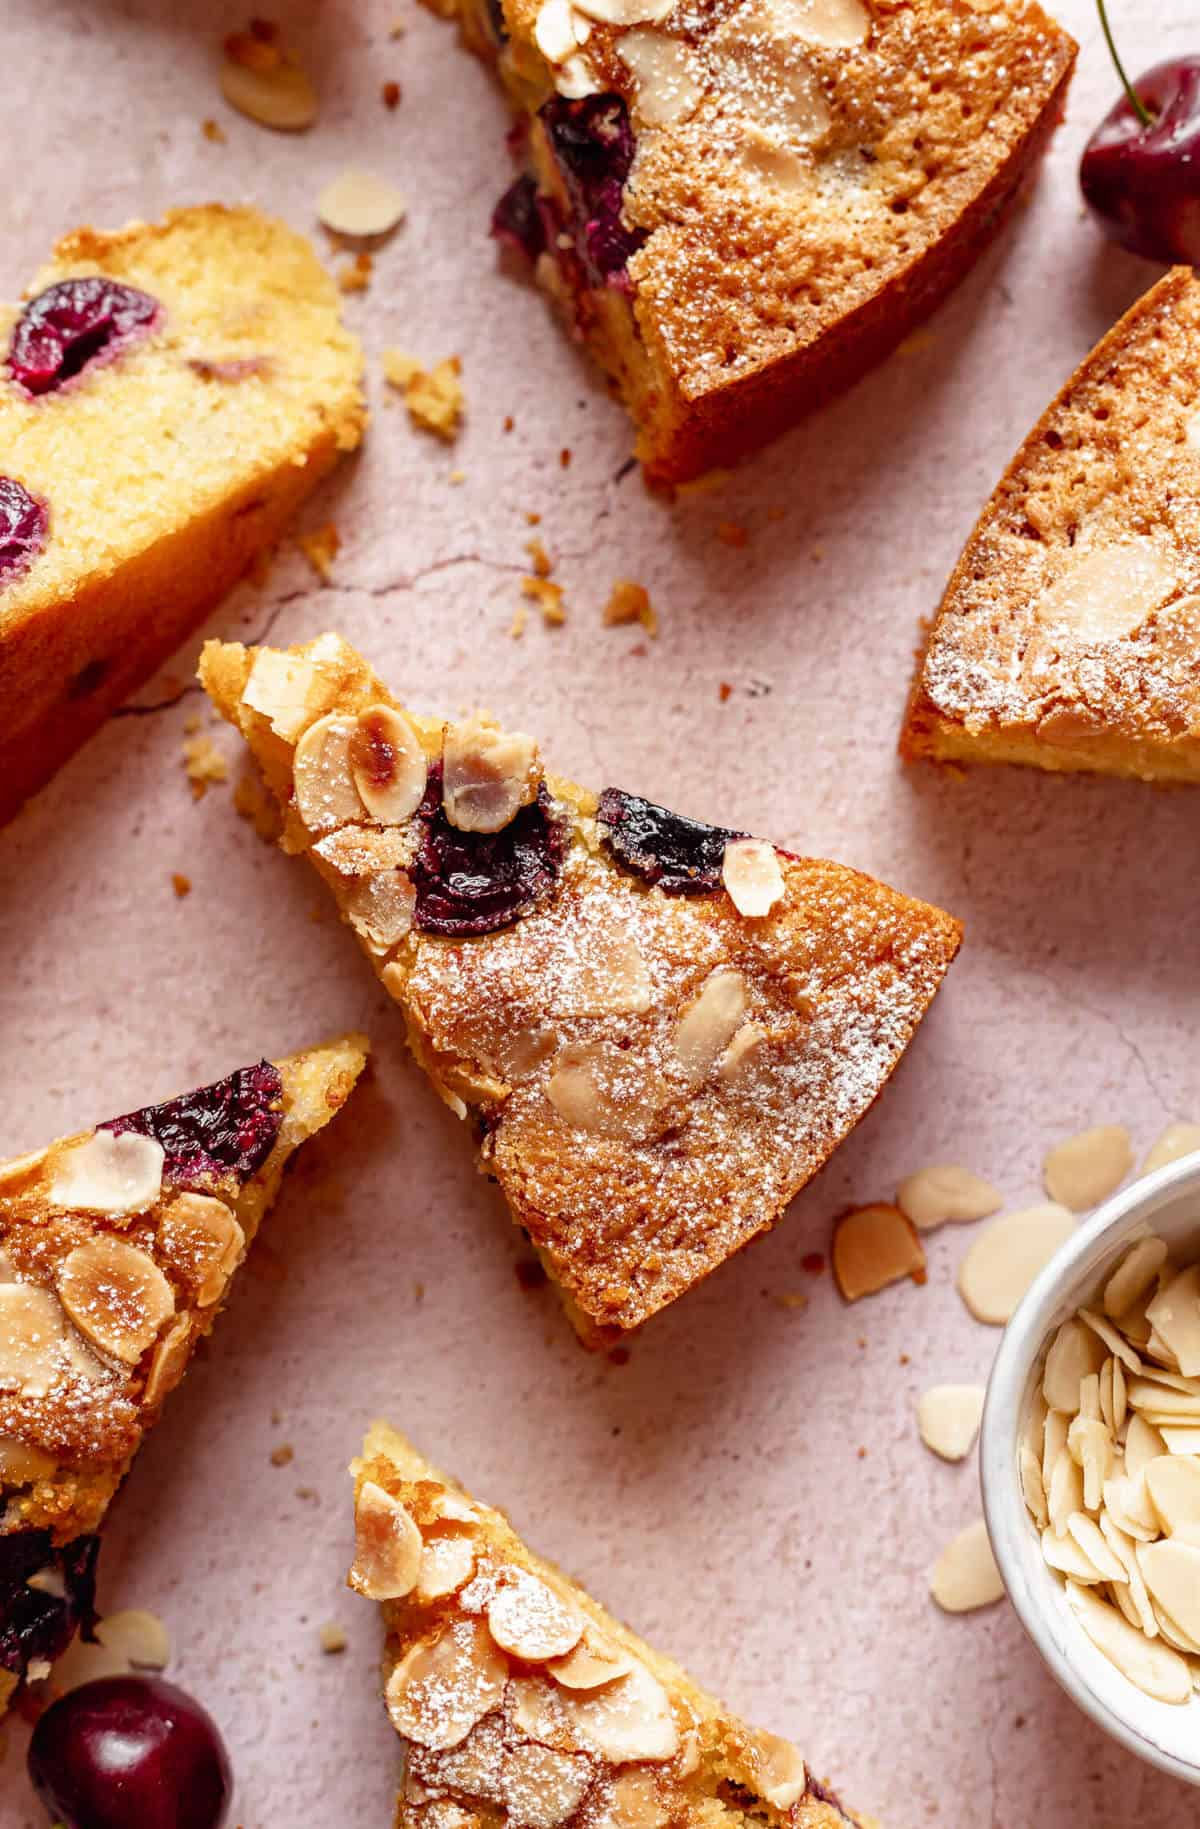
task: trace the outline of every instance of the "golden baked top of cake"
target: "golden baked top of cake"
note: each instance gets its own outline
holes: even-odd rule
[[[1189,269],[1176,269],[1150,290],[1092,352],[1029,435],[982,514],[952,577],[919,668],[904,746],[913,753],[935,753],[962,731],[962,753],[1004,758],[1009,735],[1027,735],[1030,746],[1012,759],[1057,761],[1151,775],[1175,771],[1197,770],[1193,740],[1200,735],[1200,284]]]
[[[500,52],[500,69],[523,107],[536,108],[549,97],[617,96],[626,104],[637,147],[625,186],[623,222],[640,244],[628,257],[639,327],[687,399],[694,399],[786,356],[900,287],[925,253],[1002,175],[1071,69],[1076,46],[1032,0],[647,0],[504,0],[510,43]],[[603,180],[598,166],[583,177],[588,188]]]
[[[66,237],[30,286],[25,305],[0,310],[0,610],[0,629],[73,594],[84,577],[104,577],[226,500],[239,483],[288,462],[305,463],[310,447],[329,432],[346,451],[358,445],[364,422],[361,349],[340,323],[337,287],[302,236],[253,209],[209,205],[173,211],[157,224],[136,223],[111,234],[84,228]],[[20,504],[8,499],[15,486],[24,493]],[[21,505],[27,525],[14,531]]]
[[[744,1829],[749,1822],[798,1829],[868,1829],[813,1775],[792,1743],[749,1727],[521,1541],[502,1514],[475,1501],[385,1424],[376,1423],[354,1468],[357,1557],[349,1579],[356,1592],[382,1602],[388,1633],[384,1662],[385,1704],[404,1746],[405,1769],[396,1829],[499,1829],[507,1820],[540,1829],[660,1829],[669,1822],[695,1829]]]
[[[483,1161],[559,1284],[579,1331],[594,1339],[638,1325],[771,1223],[868,1107],[900,1057],[958,947],[961,929],[950,917],[841,865],[792,856],[747,835],[683,818],[616,787],[597,795],[546,773],[535,741],[477,716],[456,723],[406,712],[356,651],[334,634],[285,651],[208,643],[200,674],[215,703],[245,735],[284,811],[283,848],[309,855],[405,1016],[411,1045],[444,1099],[477,1125]]]

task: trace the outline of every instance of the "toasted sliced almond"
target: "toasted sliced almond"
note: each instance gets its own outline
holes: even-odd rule
[[[1090,1374],[1098,1372],[1104,1360],[1104,1347],[1097,1335],[1074,1316],[1061,1325],[1047,1353],[1042,1384],[1043,1394],[1049,1407],[1067,1414],[1074,1414],[1079,1408],[1079,1392],[1082,1381]]]
[[[629,1672],[633,1666],[633,1659],[594,1627],[588,1624],[583,1638],[566,1656],[550,1660],[547,1664],[547,1670],[557,1683],[567,1689],[585,1691],[595,1689]]]
[[[969,1453],[976,1439],[982,1414],[985,1392],[984,1386],[968,1385],[938,1385],[923,1393],[918,1406],[918,1425],[922,1440],[932,1451],[947,1461],[960,1461]]]
[[[725,847],[722,870],[722,881],[738,913],[747,918],[760,918],[768,914],[785,895],[785,886],[777,852],[769,843],[755,839],[736,839],[728,841]]]
[[[634,107],[635,116],[646,126],[662,126],[688,118],[699,106],[704,93],[694,55],[686,44],[652,28],[636,27],[622,33],[616,42],[616,51],[634,75],[637,85]]]
[[[130,1609],[107,1615],[96,1625],[95,1636],[102,1645],[124,1657],[127,1663],[137,1668],[164,1670],[170,1659],[170,1641],[166,1627],[156,1614],[144,1610]]]
[[[1174,1537],[1147,1544],[1139,1544],[1136,1551],[1139,1567],[1152,1600],[1161,1606],[1190,1642],[1186,1649],[1200,1648],[1200,1546]]]
[[[1191,1673],[1185,1660],[1176,1652],[1131,1627],[1116,1609],[1086,1588],[1068,1579],[1067,1594],[1071,1608],[1090,1640],[1105,1657],[1144,1693],[1164,1702],[1181,1704],[1189,1700],[1192,1690]]]
[[[566,1657],[582,1638],[585,1622],[577,1610],[566,1604],[542,1579],[515,1569],[492,1599],[487,1609],[488,1625],[493,1637],[500,1647],[526,1663],[542,1663],[550,1659]]]
[[[543,0],[534,21],[533,36],[538,48],[550,64],[561,64],[574,54],[578,46],[574,25],[574,13],[570,0]]]
[[[1049,631],[1065,633],[1087,643],[1116,641],[1133,633],[1170,596],[1177,583],[1174,568],[1156,540],[1144,535],[1119,544],[1104,544],[1085,552],[1070,549],[1067,571],[1044,592],[1034,607],[1037,620]]]
[[[914,1228],[898,1208],[885,1203],[877,1203],[845,1213],[835,1224],[832,1247],[832,1266],[841,1294],[850,1303],[907,1277],[924,1282],[926,1267],[925,1253]]]
[[[317,198],[317,215],[323,226],[336,234],[351,237],[378,237],[392,232],[404,218],[407,206],[403,194],[393,185],[368,171],[357,168],[348,168],[322,188]]]
[[[1076,1512],[1068,1519],[1067,1534],[1079,1547],[1103,1579],[1116,1583],[1128,1583],[1128,1574],[1124,1565],[1108,1544],[1096,1521],[1085,1512]]]
[[[1002,1197],[992,1185],[958,1164],[934,1164],[911,1175],[900,1182],[895,1202],[919,1230],[928,1230],[949,1222],[972,1222],[990,1216],[1001,1208]]]
[[[631,1139],[647,1134],[654,1126],[656,1110],[669,1093],[644,1058],[605,1039],[563,1045],[555,1055],[545,1089],[547,1099],[567,1124],[601,1135]]]
[[[1181,1372],[1188,1376],[1200,1376],[1200,1266],[1194,1265],[1176,1275],[1147,1305],[1146,1314],[1154,1333],[1171,1351]]]
[[[664,21],[674,8],[675,0],[575,0],[576,9],[591,19],[619,27],[626,27],[641,24],[655,24]]]
[[[1165,1533],[1194,1544],[1200,1543],[1200,1459],[1189,1456],[1164,1455],[1147,1462],[1144,1471],[1147,1494]]]
[[[435,1538],[425,1544],[416,1589],[419,1598],[427,1602],[442,1599],[462,1588],[473,1576],[475,1565],[475,1549],[469,1536],[457,1535]]]
[[[243,1228],[223,1201],[187,1191],[173,1199],[159,1216],[158,1235],[160,1248],[171,1264],[193,1284],[199,1306],[209,1306],[221,1297],[246,1248]]]
[[[189,1357],[192,1337],[192,1321],[188,1314],[179,1317],[165,1332],[154,1347],[142,1395],[142,1405],[144,1410],[157,1408],[182,1377]]]
[[[53,1292],[32,1284],[0,1284],[0,1390],[10,1390],[29,1397],[43,1397],[66,1371],[62,1351],[67,1324],[61,1304]]]
[[[937,1604],[946,1612],[959,1613],[970,1611],[992,1604],[1003,1596],[1004,1588],[991,1548],[984,1522],[980,1518],[965,1528],[944,1549],[931,1574],[930,1589]]]
[[[414,814],[425,794],[428,772],[427,758],[416,731],[404,714],[381,702],[359,712],[349,746],[350,769],[357,792],[369,814],[386,826],[401,826]]]
[[[1166,1261],[1167,1245],[1158,1237],[1148,1237],[1140,1240],[1133,1246],[1106,1283],[1103,1294],[1104,1312],[1115,1321],[1123,1317],[1154,1283],[1159,1270]]]
[[[807,43],[836,48],[843,48],[863,44],[869,39],[871,28],[871,15],[862,0],[769,0],[769,11],[777,29],[785,36],[794,35]]]
[[[685,1011],[676,1026],[673,1038],[675,1052],[686,1078],[693,1086],[701,1084],[728,1045],[742,1022],[748,1004],[747,987],[741,973],[734,969],[723,967],[713,972],[705,982],[698,996]]]
[[[54,1457],[39,1448],[10,1437],[0,1436],[0,1483],[10,1488],[16,1488],[46,1477],[54,1472],[56,1464]],[[4,1384],[4,1374],[0,1369],[0,1389]],[[0,1304],[0,1316],[4,1312]],[[4,1353],[0,1350],[0,1361]]]
[[[483,716],[475,715],[470,720],[446,728],[443,749],[443,800],[447,820],[460,831],[495,833],[507,826],[522,808],[536,799],[543,775],[535,742],[524,733],[504,731]]]
[[[531,1829],[556,1829],[576,1812],[591,1781],[593,1765],[585,1758],[532,1743],[518,1746],[507,1753],[502,1770],[502,1800],[508,1812],[509,1822]]]
[[[282,60],[269,70],[255,69],[227,57],[221,66],[220,85],[225,99],[238,111],[258,124],[280,131],[300,131],[309,127],[316,119],[318,106],[317,95],[306,73],[292,60]]]
[[[128,1365],[135,1365],[175,1311],[173,1288],[148,1253],[117,1238],[100,1235],[72,1249],[59,1267],[56,1284],[59,1300],[79,1331],[104,1353]]]
[[[338,829],[313,845],[313,853],[327,863],[341,876],[349,878],[366,878],[402,870],[412,862],[416,847],[412,834],[392,827],[353,825]]]
[[[797,1748],[790,1742],[778,1736],[760,1730],[753,1735],[753,1743],[758,1755],[758,1789],[769,1804],[778,1810],[788,1811],[804,1797],[808,1784],[805,1764]]]
[[[262,648],[256,649],[242,697],[242,704],[268,719],[274,732],[289,743],[295,743],[309,723],[328,709],[336,689],[336,681],[349,649],[340,636],[328,632],[309,645],[303,655]]]
[[[422,1568],[423,1541],[421,1531],[405,1506],[375,1482],[368,1480],[360,1487],[355,1504],[356,1558],[349,1577],[349,1585],[369,1599],[383,1601],[404,1598],[417,1584]]]
[[[618,1773],[612,1782],[608,1800],[591,1819],[592,1829],[662,1829],[671,1816],[653,1772],[634,1767]],[[688,1753],[695,1744],[696,1736],[692,1733],[684,1740],[684,1749],[677,1757],[675,1770],[686,1777]]]
[[[1128,1129],[1117,1124],[1092,1128],[1064,1141],[1048,1153],[1043,1166],[1044,1185],[1049,1196],[1074,1212],[1086,1211],[1113,1193],[1133,1166],[1133,1151]]]
[[[340,825],[362,822],[364,807],[353,778],[350,757],[351,745],[357,734],[357,721],[345,715],[329,714],[310,726],[297,744],[293,760],[294,789],[296,804],[305,826],[311,833],[326,833]]]
[[[1192,1122],[1177,1122],[1168,1125],[1155,1141],[1148,1153],[1140,1171],[1144,1176],[1177,1161],[1188,1155],[1200,1152],[1200,1124]]]
[[[433,1641],[421,1640],[411,1647],[392,1672],[384,1691],[388,1712],[398,1732],[422,1747],[437,1751],[459,1746],[482,1717],[501,1704],[508,1675],[508,1665],[481,1621],[463,1617]]]
[[[591,1692],[563,1692],[559,1698],[570,1722],[586,1745],[613,1762],[656,1762],[670,1759],[678,1749],[679,1737],[666,1690],[644,1666],[635,1662],[626,1674]]]
[[[49,1191],[50,1202],[69,1211],[83,1211],[117,1217],[139,1214],[153,1206],[161,1192],[164,1150],[158,1141],[132,1131],[119,1133],[102,1128],[83,1141],[61,1152]]]
[[[416,889],[411,879],[402,871],[394,870],[365,876],[346,894],[343,905],[349,922],[374,954],[383,955],[398,945],[411,931],[416,904]]]
[[[1074,1230],[1077,1221],[1064,1206],[1051,1202],[1000,1216],[974,1242],[960,1267],[957,1286],[969,1310],[979,1321],[994,1325],[1005,1325],[1032,1282]]]

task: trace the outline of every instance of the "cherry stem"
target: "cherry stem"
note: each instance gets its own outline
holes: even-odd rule
[[[1155,118],[1138,95],[1126,72],[1115,43],[1107,13],[1106,0],[1096,0],[1103,31],[1113,63],[1131,106],[1143,127],[1153,126]]]

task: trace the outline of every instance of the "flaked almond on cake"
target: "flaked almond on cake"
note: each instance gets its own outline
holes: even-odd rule
[[[947,588],[918,665],[900,745],[904,756],[944,761],[1025,763],[1052,771],[1086,770],[1166,782],[1200,780],[1200,281],[1180,267],[1153,287],[1087,357],[1022,445],[980,517]]]
[[[293,1152],[344,1105],[365,1063],[365,1040],[351,1036],[276,1062],[262,1060],[204,1088],[129,1114],[0,1166],[0,1714],[23,1681],[44,1678],[77,1629],[91,1631],[98,1529],[132,1458],[201,1340],[210,1331]]]
[[[282,528],[341,453],[358,446],[364,423],[361,349],[339,320],[337,288],[303,237],[253,209],[212,205],[173,211],[158,224],[136,224],[111,234],[84,228],[62,239],[21,305],[0,315],[0,824],[18,808],[176,648]]]
[[[439,0],[437,11],[457,11],[467,43],[496,64],[526,138],[529,167],[494,213],[494,232],[521,250],[622,395],[637,428],[637,454],[651,476],[670,482],[691,478],[755,449],[875,364],[945,297],[984,248],[1059,117],[1075,56],[1075,44],[1033,0],[613,0]]]
[[[788,1741],[744,1724],[676,1665],[624,1626],[562,1572],[527,1548],[500,1513],[476,1501],[384,1423],[376,1423],[353,1467],[357,1553],[349,1585],[382,1605],[387,1632],[384,1662],[384,1703],[404,1746],[405,1767],[395,1829],[500,1829],[506,1824],[535,1829],[662,1829],[668,1824],[694,1829],[872,1829],[869,1820],[848,1810]]]
[[[246,738],[285,814],[281,846],[314,864],[406,1020],[411,1047],[445,1102],[476,1127],[482,1169],[496,1179],[555,1281],[581,1338],[596,1346],[620,1339],[771,1225],[876,1098],[903,1053],[957,950],[962,930],[950,916],[835,863],[793,856],[749,835],[682,817],[616,786],[595,794],[547,773],[535,741],[477,715],[455,722],[411,714],[343,638],[331,633],[288,651],[207,643],[200,676],[215,704]]]

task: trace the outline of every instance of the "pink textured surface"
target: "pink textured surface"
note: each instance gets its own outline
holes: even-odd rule
[[[277,138],[230,114],[215,89],[215,47],[236,9],[135,0],[8,0],[4,39],[9,160],[0,285],[14,295],[57,233],[83,220],[108,226],[186,200],[250,198],[310,230],[317,187],[349,162],[371,165],[404,185],[411,214],[346,310],[370,350],[376,418],[366,450],[308,517],[336,517],[344,545],[325,590],[292,548],[213,620],[212,632],[296,639],[339,625],[422,710],[478,703],[541,736],[556,766],[867,868],[956,911],[968,925],[966,951],[891,1090],[777,1232],[655,1323],[622,1368],[580,1353],[548,1293],[523,1294],[513,1271],[519,1248],[496,1193],[474,1174],[466,1138],[407,1060],[399,1022],[307,875],[262,847],[219,786],[192,802],[180,745],[197,701],[113,722],[0,840],[1,1154],[350,1025],[374,1035],[375,1076],[290,1182],[217,1335],[143,1455],[111,1521],[101,1600],[160,1611],[176,1640],[173,1674],[209,1702],[229,1734],[245,1828],[389,1823],[397,1748],[375,1696],[376,1616],[341,1587],[351,1547],[344,1467],[369,1416],[385,1411],[628,1617],[751,1716],[789,1735],[887,1828],[1185,1829],[1197,1799],[1109,1745],[1054,1688],[1006,1607],[951,1621],[927,1599],[926,1571],[945,1538],[978,1511],[975,1468],[934,1462],[915,1437],[914,1403],[928,1383],[984,1377],[996,1336],[970,1322],[952,1287],[965,1231],[933,1237],[927,1288],[902,1287],[849,1311],[800,1265],[847,1201],[890,1196],[900,1175],[935,1158],[960,1158],[1024,1199],[1048,1142],[1093,1120],[1124,1119],[1143,1149],[1168,1118],[1198,1115],[1190,990],[1197,968],[1194,799],[1108,783],[983,773],[966,783],[900,770],[893,749],[919,615],[930,612],[984,493],[1067,370],[1154,274],[1104,246],[1082,218],[1073,173],[1083,137],[1115,93],[1089,0],[1059,0],[1084,49],[1069,114],[1030,205],[922,337],[849,396],[711,494],[666,507],[627,475],[628,426],[528,289],[502,272],[483,230],[504,164],[502,103],[442,25],[413,7],[396,42],[388,1],[293,10],[296,39],[323,80],[323,116],[307,137]],[[462,355],[470,416],[454,452],[416,435],[379,386],[379,349]],[[509,639],[533,510],[569,606],[567,626]],[[1132,66],[1199,46],[1183,0],[1120,18]],[[600,606],[620,574],[646,583],[663,618],[658,643],[600,625]],[[0,1770],[0,1824],[36,1824],[14,1726]],[[345,1656],[322,1656],[316,1629],[335,1618],[350,1632]],[[750,528],[744,551],[716,539],[723,519]],[[395,115],[378,98],[388,77],[405,89]],[[201,137],[204,116],[221,120],[225,145]],[[169,872],[188,873],[193,893],[177,901]]]

